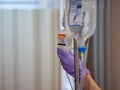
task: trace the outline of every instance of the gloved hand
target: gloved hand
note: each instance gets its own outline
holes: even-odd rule
[[[74,59],[73,52],[72,51],[68,52],[60,48],[57,48],[57,54],[60,59],[60,61],[65,71],[69,74],[74,77]],[[80,64],[80,76],[81,78],[81,73],[82,65],[81,60],[79,60]],[[89,74],[90,73],[88,69],[86,69],[86,74]]]

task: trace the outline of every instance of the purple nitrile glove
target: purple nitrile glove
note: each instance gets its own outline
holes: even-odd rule
[[[60,48],[57,48],[57,54],[60,59],[60,61],[65,71],[69,74],[74,77],[74,56],[72,55],[74,55],[73,52],[73,51],[68,52]],[[80,76],[81,78],[81,73],[82,65],[81,60],[79,60],[80,62]],[[90,74],[89,70],[87,68],[86,70],[86,74]]]

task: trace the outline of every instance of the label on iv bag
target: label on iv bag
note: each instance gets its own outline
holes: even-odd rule
[[[82,0],[70,0],[70,5],[69,9],[68,20],[69,26],[80,26],[82,23]]]

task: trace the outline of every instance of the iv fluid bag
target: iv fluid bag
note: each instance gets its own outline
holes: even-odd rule
[[[69,3],[67,2],[69,1],[65,0],[63,4],[65,4],[63,6],[64,12],[62,20],[62,26],[65,28],[61,30],[59,30],[58,35],[58,47],[63,49],[66,50],[71,50],[73,47],[72,42],[73,44],[72,35],[68,25],[68,17],[67,16],[68,12],[68,8],[67,8]]]
[[[58,34],[58,47],[61,48],[65,50],[70,50],[72,47],[72,39],[71,35],[66,31],[68,30],[60,30]]]
[[[76,37],[80,40],[78,41],[83,41],[83,42],[87,40],[88,38],[92,36],[95,31],[96,25],[96,13],[97,15],[96,10],[96,0],[80,0],[82,1],[81,12],[82,15],[80,16],[82,16],[80,20],[83,20],[79,22],[83,22],[78,26],[79,25],[75,26],[70,26],[70,30],[73,34],[75,38]]]
[[[83,14],[85,14],[83,18],[83,26],[82,30],[81,35],[84,39],[87,39],[92,36],[95,31],[96,27],[96,13],[97,15],[96,8],[97,8],[96,5],[96,0],[84,0],[83,5]]]

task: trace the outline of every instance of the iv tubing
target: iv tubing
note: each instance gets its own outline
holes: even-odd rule
[[[73,86],[72,85],[71,81],[68,74],[66,73],[68,80],[70,84],[71,89],[74,90]]]
[[[82,62],[82,75],[80,85],[79,90],[83,90],[85,82],[85,78],[86,74],[85,69],[86,71],[86,65],[88,52],[88,48],[85,53],[81,52],[81,57],[80,55]],[[87,42],[87,47],[86,45],[87,49],[89,45],[89,39]]]
[[[85,54],[81,53],[82,66],[82,75],[80,83],[80,90],[83,90],[85,77],[84,78],[85,74],[85,66],[84,55]]]

